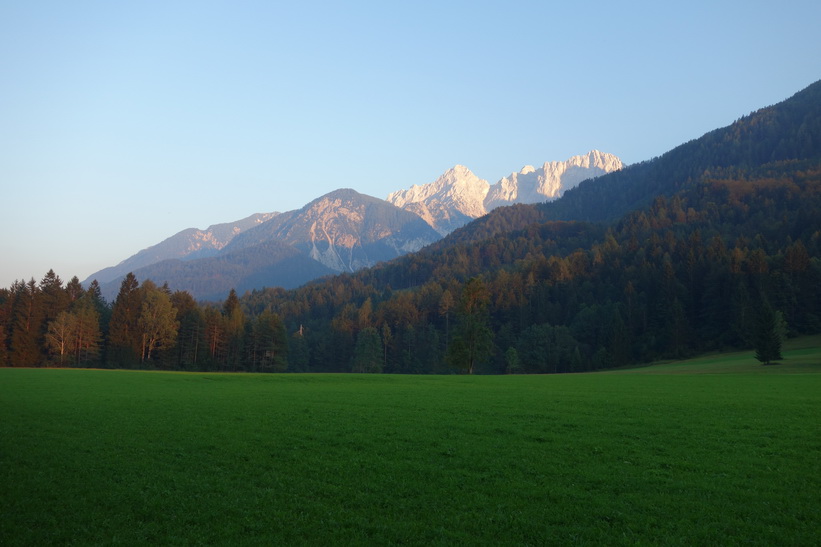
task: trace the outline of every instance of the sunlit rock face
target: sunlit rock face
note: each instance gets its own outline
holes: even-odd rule
[[[237,237],[228,249],[244,248],[270,240],[276,240],[291,245],[332,270],[343,272],[351,272],[417,250],[439,239],[439,234],[417,215],[377,198],[361,194],[350,189],[341,189],[318,198],[301,209],[284,213],[268,222]]]
[[[487,212],[499,206],[517,203],[536,203],[558,199],[567,190],[578,185],[581,181],[621,169],[623,165],[620,159],[613,155],[594,150],[585,155],[574,156],[565,161],[546,162],[538,169],[532,166],[526,166],[519,171],[501,179],[490,188],[483,203]]]
[[[430,184],[412,185],[410,189],[393,192],[387,198],[388,202],[417,214],[441,235],[445,235],[499,206],[517,203],[537,203],[557,199],[566,191],[586,179],[595,177],[623,168],[621,160],[614,155],[594,150],[587,154],[572,157],[565,161],[546,162],[540,167],[527,166],[491,185],[485,180],[478,177],[465,166],[457,165],[447,171]]]
[[[431,183],[420,185],[413,185],[410,189],[397,191],[387,197],[388,202],[418,214],[440,234],[444,235],[474,219],[485,214],[484,200],[490,188],[490,184],[486,180],[481,179],[464,166],[456,165]]]

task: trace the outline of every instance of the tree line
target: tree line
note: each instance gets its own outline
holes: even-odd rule
[[[283,323],[279,317],[266,312],[248,320],[242,312],[235,291],[220,307],[199,304],[185,291],[172,292],[167,285],[159,287],[150,280],[139,283],[132,273],[127,275],[114,302],[110,306],[102,297],[96,280],[85,290],[75,276],[66,285],[51,269],[40,281],[16,282],[8,289],[0,289],[0,366],[61,366],[229,371],[241,370],[279,372],[286,370],[288,346]]]
[[[680,358],[704,351],[753,347],[764,317],[777,313],[791,334],[819,333],[821,304],[821,171],[790,163],[745,179],[727,177],[711,179],[671,198],[659,197],[649,206],[610,226],[575,222],[541,222],[515,232],[499,233],[471,243],[435,246],[378,267],[289,291],[270,289],[251,292],[242,299],[250,313],[270,308],[283,317],[290,328],[302,324],[310,338],[309,370],[348,371],[361,336],[381,335],[384,372],[440,372],[458,370],[492,373],[588,371],[665,358]],[[484,348],[475,360],[463,350],[469,341],[479,341]],[[470,307],[475,292],[481,294],[482,307]]]
[[[84,288],[75,276],[66,284],[51,270],[40,280],[18,281],[0,292],[0,366],[93,366],[198,370],[384,372],[389,373],[504,372],[560,372],[592,370],[722,349],[764,345],[763,361],[778,355],[773,330],[795,334],[821,332],[821,82],[817,82],[782,103],[765,108],[650,160],[578,185],[554,203],[501,207],[419,252],[352,274],[341,275],[292,290],[269,288],[231,295],[222,303],[197,302],[188,294],[127,275],[114,302],[104,302],[96,281]]]
[[[525,228],[509,232],[488,231],[478,240],[465,237],[357,273],[341,275],[288,291],[276,288],[258,289],[239,297],[234,291],[221,303],[197,302],[187,293],[127,275],[113,303],[104,302],[96,281],[84,289],[75,276],[66,284],[51,270],[39,281],[17,282],[0,292],[0,364],[7,366],[80,366],[188,370],[274,372],[495,373],[546,373],[596,370],[666,358],[678,358],[709,350],[751,347],[763,336],[761,324],[794,334],[821,332],[821,169],[788,162],[742,176],[736,171],[723,172],[671,197],[662,196],[614,224],[551,221],[530,223],[534,209],[519,206],[506,214],[523,214]]]

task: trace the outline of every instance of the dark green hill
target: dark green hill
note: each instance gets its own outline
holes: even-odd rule
[[[588,180],[568,191],[559,200],[541,204],[497,208],[489,214],[454,232],[435,245],[438,249],[452,244],[482,240],[494,234],[520,229],[532,223],[556,220],[614,221],[632,211],[646,207],[659,195],[669,196],[713,178],[740,178],[764,169],[770,164],[800,161],[811,165],[821,159],[821,80],[780,103],[759,110],[741,118],[729,126],[715,130],[679,146],[656,158],[626,167],[619,171]]]
[[[475,242],[425,250],[355,274],[338,276],[292,291],[255,291],[243,301],[251,315],[273,308],[294,331],[304,324],[311,349],[307,370],[347,371],[355,352],[357,334],[362,328],[376,327],[386,343],[384,370],[391,372],[443,372],[449,346],[458,336],[453,329],[465,321],[460,305],[471,278],[481,279],[493,347],[476,370],[484,372],[562,372],[592,370],[664,358],[677,358],[711,350],[750,347],[762,305],[767,304],[782,314],[791,334],[821,333],[821,164],[809,169],[789,163],[761,178],[712,180],[670,198],[658,196],[649,207],[632,213],[610,227],[586,222],[549,221]]]
[[[772,163],[821,159],[821,80],[781,103],[758,110],[726,127],[709,132],[700,138],[681,145],[655,159],[630,166],[620,171],[585,182],[569,192],[559,201],[541,206],[547,216],[556,219],[586,220],[595,221],[616,219],[633,210],[648,205],[655,196],[662,195],[670,196],[708,178],[719,176],[738,176]]]
[[[782,103],[765,108],[654,159],[583,183],[556,202],[536,206],[522,205],[500,208],[419,252],[354,274],[336,277],[290,292],[255,291],[244,302],[250,313],[272,308],[294,329],[305,325],[311,350],[307,370],[349,370],[360,329],[373,327],[383,334],[384,370],[394,372],[437,372],[452,356],[448,347],[462,335],[453,330],[466,321],[460,307],[471,278],[480,278],[493,347],[476,370],[487,371],[559,372],[598,369],[665,357],[679,357],[710,349],[749,347],[763,304],[781,312],[792,334],[821,332],[821,84],[814,85]]]

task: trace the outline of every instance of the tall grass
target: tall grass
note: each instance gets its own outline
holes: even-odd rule
[[[786,363],[765,373],[684,374],[673,364],[676,374],[619,373],[550,376],[448,377],[341,375],[252,375],[0,369],[0,543],[7,545],[122,543],[205,544],[439,544],[472,543],[533,544],[557,543],[812,544],[820,538],[821,474],[821,374],[788,372]]]

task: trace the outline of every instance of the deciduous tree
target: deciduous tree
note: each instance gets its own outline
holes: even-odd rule
[[[67,311],[61,311],[48,325],[45,339],[52,354],[56,355],[60,366],[64,366],[66,360],[72,353],[73,345],[76,335],[77,319],[74,314]]]
[[[80,300],[72,313],[75,317],[75,334],[72,347],[76,365],[93,363],[98,361],[100,354],[102,335],[100,325],[100,315],[93,300],[84,296]]]
[[[170,297],[165,290],[158,288],[151,280],[146,280],[141,288],[142,296],[141,310],[138,321],[138,327],[140,332],[141,354],[141,362],[150,361],[154,352],[160,348],[173,346],[178,332],[179,324],[176,318],[176,310],[172,305]]]

